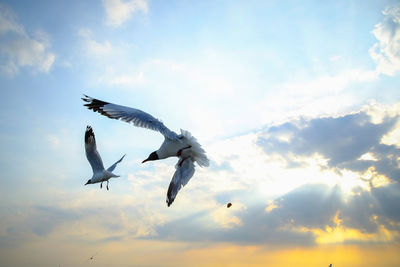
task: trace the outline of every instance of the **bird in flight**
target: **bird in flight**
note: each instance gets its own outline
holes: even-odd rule
[[[96,253],[86,260],[94,260],[94,256],[98,255],[97,254],[97,251]]]
[[[198,142],[196,138],[192,136],[189,132],[181,129],[181,133],[177,134],[166,127],[162,122],[151,115],[141,110],[111,103],[96,99],[86,95],[82,100],[88,103],[84,106],[109,118],[120,120],[131,123],[135,126],[149,129],[160,132],[164,136],[164,140],[159,149],[151,153],[142,163],[149,161],[159,160],[171,157],[178,157],[178,161],[175,167],[176,169],[169,186],[166,200],[168,207],[172,204],[178,192],[183,185],[184,187],[194,174],[195,170],[194,162],[203,167],[209,167],[209,161],[204,150]]]
[[[112,173],[115,168],[117,164],[121,162],[125,156],[125,155],[106,170],[104,168],[102,160],[97,150],[95,136],[93,130],[91,126],[87,126],[85,134],[85,150],[87,159],[92,167],[93,173],[92,178],[88,180],[85,185],[97,183],[100,183],[100,188],[102,188],[102,183],[106,181],[107,185],[106,187],[109,191],[109,179],[113,177],[121,177]]]

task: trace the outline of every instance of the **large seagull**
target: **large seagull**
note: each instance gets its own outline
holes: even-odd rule
[[[184,187],[194,174],[195,170],[194,162],[203,167],[209,167],[209,161],[204,150],[194,137],[187,131],[181,129],[181,134],[177,134],[169,129],[159,120],[149,114],[138,109],[132,108],[111,103],[96,99],[86,95],[81,99],[88,103],[83,106],[110,118],[120,120],[134,124],[134,126],[145,128],[160,132],[165,138],[159,149],[151,153],[142,163],[149,161],[164,159],[170,157],[179,157],[178,161],[175,167],[176,169],[169,186],[166,200],[168,207],[172,204],[178,192],[183,185]]]
[[[85,148],[86,156],[92,168],[93,172],[92,178],[88,180],[85,185],[97,183],[101,183],[99,188],[102,188],[102,183],[106,181],[107,185],[106,187],[109,191],[109,179],[115,177],[120,177],[112,173],[115,168],[117,164],[121,162],[125,156],[125,155],[106,170],[103,165],[103,163],[99,153],[98,154],[95,137],[93,130],[91,126],[87,126],[85,134]]]

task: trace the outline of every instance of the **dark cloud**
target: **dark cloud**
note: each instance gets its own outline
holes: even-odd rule
[[[157,235],[152,239],[162,239],[172,241],[203,242],[229,242],[241,244],[261,244],[284,245],[312,245],[314,241],[314,236],[310,233],[304,233],[278,229],[282,226],[280,221],[276,216],[271,216],[265,212],[265,205],[255,205],[240,214],[235,214],[241,219],[243,224],[232,228],[224,228],[216,223],[211,224],[208,222],[213,221],[210,217],[210,213],[205,211],[188,216],[184,218],[172,221],[156,227]]]
[[[340,117],[319,118],[310,120],[301,119],[265,129],[256,143],[269,155],[274,154],[283,157],[287,162],[287,168],[298,167],[306,163],[297,160],[318,154],[327,159],[327,165],[320,168],[330,169],[340,174],[344,170],[350,170],[362,174],[371,167],[374,167],[375,176],[384,175],[392,182],[385,186],[377,187],[371,186],[370,191],[360,187],[354,188],[351,193],[343,192],[340,186],[331,187],[323,184],[311,184],[302,186],[273,200],[274,208],[266,210],[266,204],[250,205],[244,210],[232,212],[232,216],[238,217],[242,224],[229,228],[224,228],[217,223],[210,225],[212,211],[194,214],[156,227],[157,239],[212,242],[231,242],[243,244],[294,245],[314,245],[316,237],[312,230],[326,231],[327,227],[335,228],[340,226],[357,230],[361,233],[378,234],[382,226],[391,231],[400,232],[400,187],[397,182],[400,178],[398,163],[400,152],[396,146],[382,144],[381,140],[384,135],[390,132],[398,121],[398,117],[386,117],[379,123],[373,123],[369,115],[361,112]],[[226,203],[232,195],[249,195],[244,189],[233,192],[226,192],[215,195],[215,200],[219,203]],[[375,156],[374,160],[360,160],[361,155],[369,152]],[[346,242],[369,242],[360,240],[346,240]]]
[[[379,173],[384,175],[393,180],[400,181],[400,172],[397,162],[397,158],[400,157],[400,150],[396,146],[381,144],[380,141],[384,135],[391,131],[397,122],[398,117],[385,117],[381,123],[372,123],[369,115],[363,112],[357,113],[335,118],[331,117],[313,119],[307,121],[303,119],[295,122],[290,122],[269,128],[264,131],[257,141],[258,145],[263,148],[266,154],[278,154],[284,157],[287,161],[289,167],[298,166],[300,162],[296,162],[291,155],[308,157],[318,153],[328,160],[328,168],[346,169],[358,172],[364,172],[370,167],[374,167]],[[368,152],[373,153],[378,161],[366,160],[360,160],[359,157]],[[284,141],[282,140],[281,136],[289,136],[290,138]]]
[[[357,229],[362,232],[373,233],[378,230],[378,224],[383,225],[387,228],[392,228],[393,222],[399,223],[400,219],[400,209],[398,204],[400,199],[400,192],[398,184],[400,180],[400,170],[398,166],[398,159],[400,155],[400,149],[395,146],[381,143],[382,137],[393,129],[399,117],[386,117],[379,123],[372,123],[369,115],[365,111],[336,118],[331,117],[308,120],[301,119],[295,122],[290,122],[266,129],[258,141],[258,145],[262,147],[267,154],[278,154],[286,158],[290,167],[292,159],[291,155],[306,157],[318,153],[328,160],[328,167],[334,169],[340,173],[343,170],[350,170],[362,174],[372,166],[375,172],[374,176],[383,175],[393,182],[385,187],[376,188],[370,183],[371,189],[370,193],[359,188],[355,195],[347,198],[346,202],[337,203],[333,210],[340,211],[340,217],[343,221],[344,226]],[[332,216],[332,211],[328,214],[324,211],[313,209],[319,211],[315,214],[310,214],[310,220],[316,225],[319,221],[326,225],[327,215]],[[360,160],[361,155],[369,152],[374,155],[376,160]],[[300,203],[309,199],[306,195],[302,197],[298,194],[293,196],[299,199]],[[281,140],[282,135],[290,136],[287,142]],[[306,226],[311,225],[306,221],[299,221],[300,224]],[[296,210],[290,209],[286,213],[296,214]],[[309,212],[299,207],[298,213]],[[322,199],[315,195],[315,199]],[[320,219],[325,217],[325,221]]]
[[[399,223],[400,221],[400,186],[397,182],[397,184],[389,186],[381,187],[372,189],[371,194],[374,200],[378,204],[376,211],[377,215],[382,219],[389,221],[393,221]],[[390,223],[383,223],[389,227],[390,227]]]
[[[242,224],[231,228],[224,228],[217,224],[204,223],[211,220],[209,212],[205,211],[191,215],[187,217],[169,222],[156,228],[157,236],[152,238],[158,239],[175,240],[195,242],[230,242],[242,244],[266,244],[280,246],[296,245],[309,246],[315,244],[315,236],[310,232],[303,232],[292,229],[298,226],[304,226],[312,228],[323,228],[328,224],[332,224],[332,220],[336,213],[340,202],[340,192],[337,190],[332,190],[324,185],[309,185],[297,189],[277,199],[275,204],[279,207],[267,213],[265,204],[254,205],[243,211],[239,211],[231,214],[240,218]]]
[[[275,208],[267,212],[266,205],[259,204],[250,206],[245,210],[231,213],[240,219],[243,224],[230,228],[224,228],[217,223],[211,224],[210,211],[204,211],[160,225],[155,228],[157,235],[149,238],[173,241],[202,242],[230,242],[240,244],[261,244],[275,246],[311,246],[316,244],[316,236],[311,230],[318,229],[325,232],[327,226],[334,228],[340,225],[349,228],[355,229],[362,233],[374,234],[379,232],[379,226],[383,226],[390,231],[400,232],[399,224],[392,224],[399,221],[400,211],[398,204],[400,200],[399,190],[388,187],[381,187],[369,192],[355,189],[354,195],[345,197],[339,186],[332,188],[323,184],[308,184],[300,187],[274,200]],[[348,240],[345,242],[366,242],[358,240]],[[298,229],[307,229],[310,231],[302,231]]]
[[[342,192],[338,187],[330,188],[327,185],[318,184],[314,185],[308,185],[298,188],[276,200],[274,204],[278,206],[278,208],[272,210],[269,215],[274,217],[279,218],[279,224],[289,224],[293,226],[300,226],[310,228],[317,228],[324,229],[326,225],[333,226],[333,219],[342,205]]]

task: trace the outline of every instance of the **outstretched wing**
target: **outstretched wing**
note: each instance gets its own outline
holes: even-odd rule
[[[187,158],[185,159],[179,158],[178,164],[176,166],[176,170],[171,181],[168,189],[166,203],[167,201],[168,207],[173,203],[173,202],[177,194],[183,185],[184,187],[194,174],[195,170],[194,164],[191,158]]]
[[[81,99],[89,104],[84,105],[95,112],[99,112],[99,113],[112,119],[118,119],[130,123],[132,122],[135,126],[149,129],[157,131],[164,135],[167,138],[174,140],[179,140],[178,135],[174,132],[170,130],[160,121],[149,114],[140,110],[103,101],[85,95],[85,97]]]
[[[118,163],[120,163],[126,155],[125,153],[124,157],[123,155],[121,159],[120,159],[108,168],[107,171],[112,172],[114,170]]]
[[[91,126],[87,126],[85,134],[85,146],[86,156],[91,166],[94,173],[99,171],[103,171],[104,169],[103,163],[101,158],[97,150],[94,132]]]

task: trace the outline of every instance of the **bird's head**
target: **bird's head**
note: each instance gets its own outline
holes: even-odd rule
[[[151,153],[148,158],[141,162],[144,163],[148,161],[152,161],[160,159],[159,158],[159,157],[156,151],[155,151]]]

